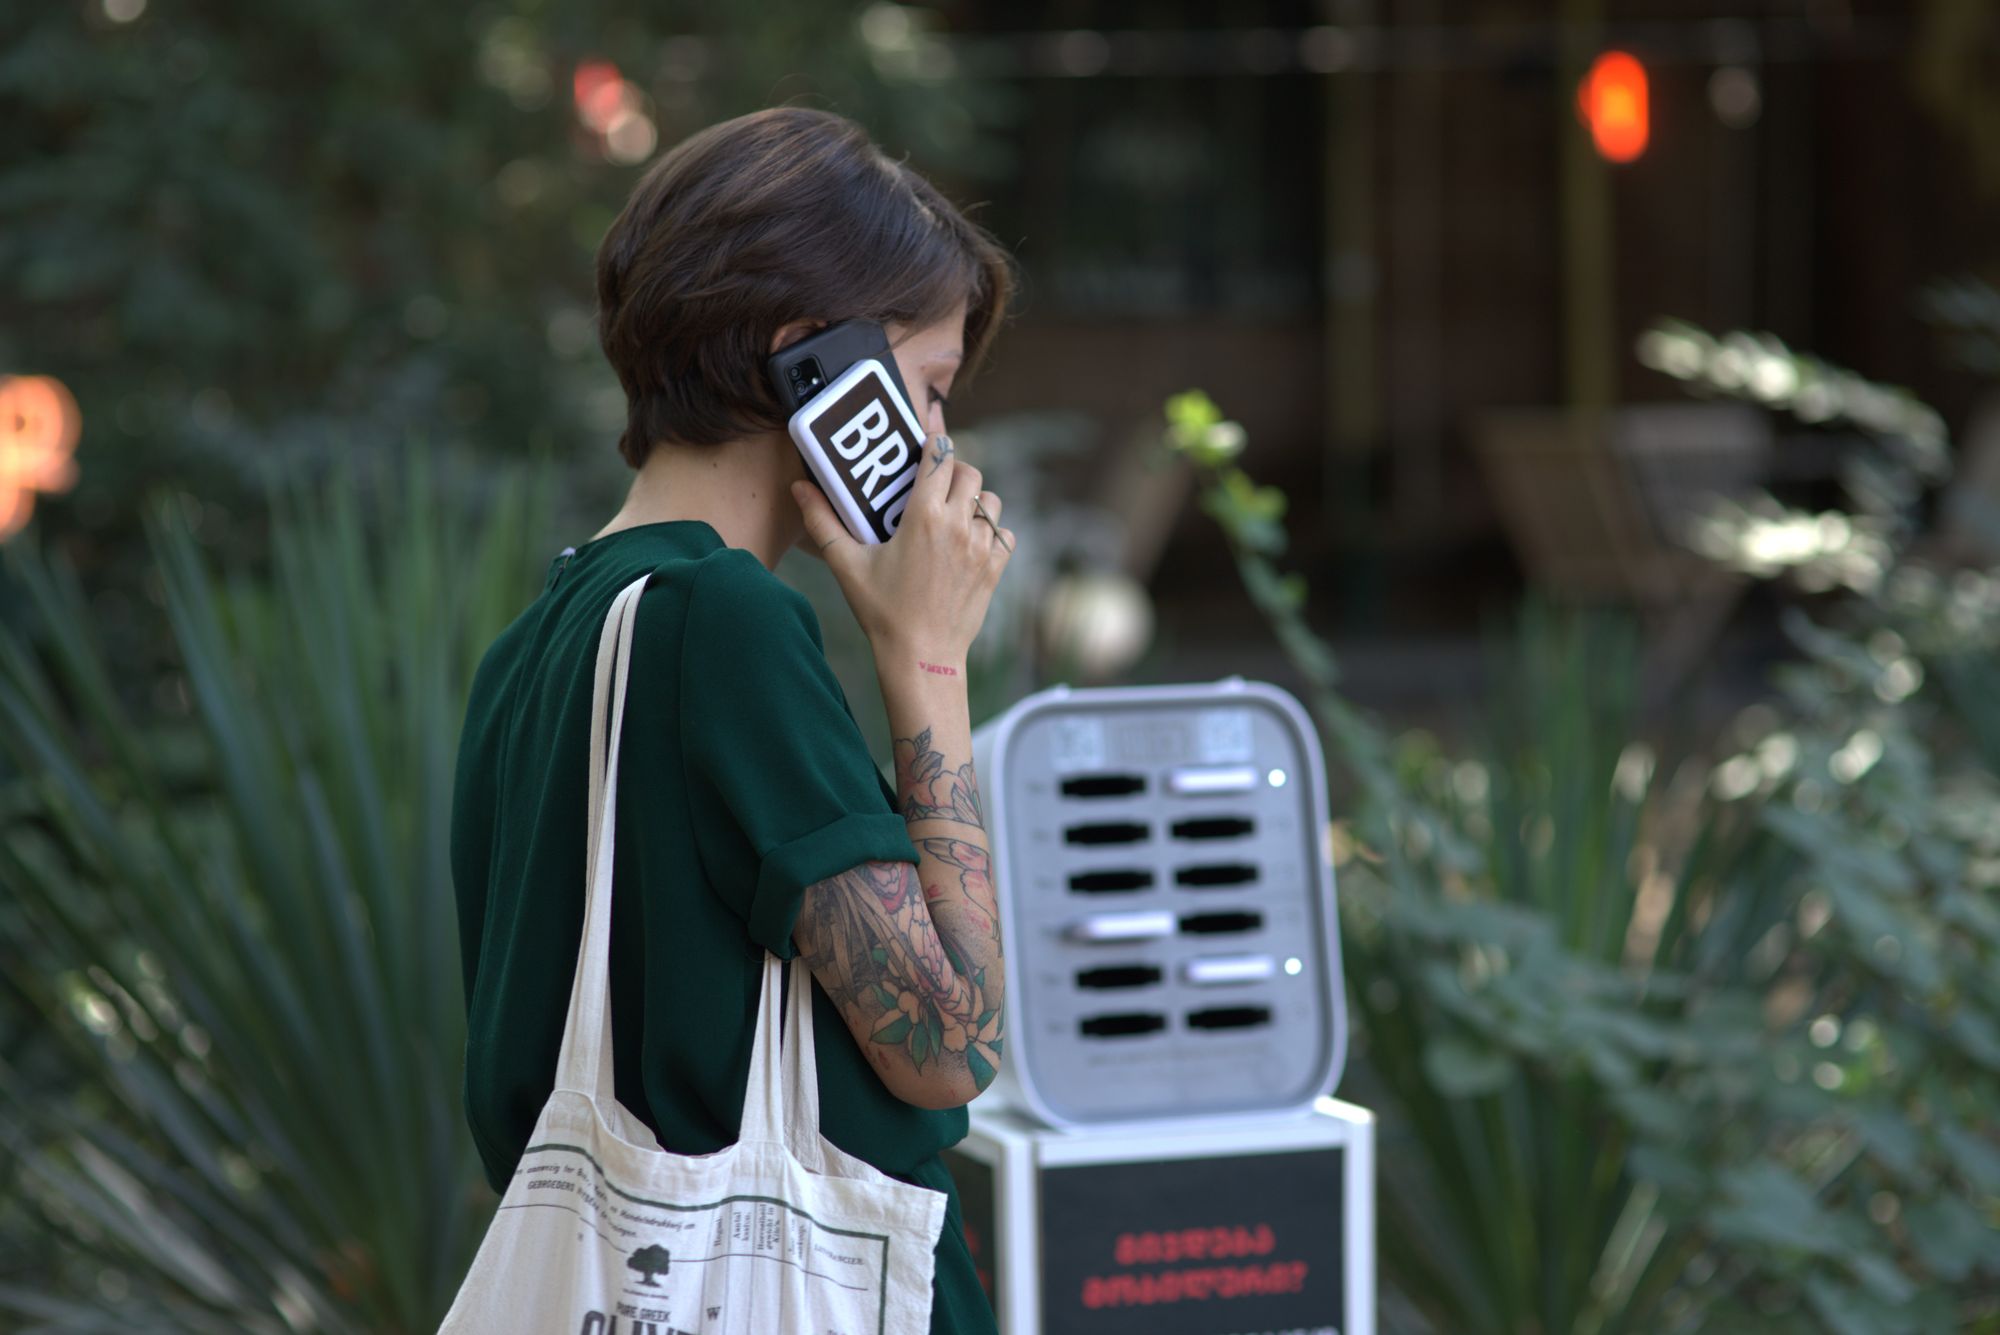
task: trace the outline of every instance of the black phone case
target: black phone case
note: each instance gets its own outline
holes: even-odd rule
[[[858,361],[873,358],[880,361],[896,390],[915,412],[882,326],[864,319],[851,319],[831,325],[788,346],[767,360],[767,374],[787,418]],[[811,364],[818,364],[818,382],[812,379]],[[792,375],[795,368],[803,373],[798,377]]]

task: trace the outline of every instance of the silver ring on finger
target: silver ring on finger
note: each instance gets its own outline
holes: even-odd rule
[[[992,530],[994,538],[1004,547],[1011,548],[992,517],[986,512],[980,498],[975,495],[975,513],[977,517],[985,521]]]

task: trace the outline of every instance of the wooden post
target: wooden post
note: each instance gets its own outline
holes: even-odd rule
[[[1561,0],[1561,57],[1557,92],[1563,101],[1559,120],[1562,206],[1564,394],[1582,429],[1595,431],[1595,419],[1616,400],[1618,346],[1614,298],[1613,205],[1609,170],[1575,116],[1576,89],[1599,50],[1602,38],[1602,0]]]

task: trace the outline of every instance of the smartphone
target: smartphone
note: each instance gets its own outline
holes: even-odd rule
[[[834,324],[786,347],[767,361],[767,371],[780,402],[793,410],[786,426],[813,476],[853,537],[871,545],[889,541],[898,527],[921,461],[926,432],[911,406],[882,326],[867,320],[849,320]]]

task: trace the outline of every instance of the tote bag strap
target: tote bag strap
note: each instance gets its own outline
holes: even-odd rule
[[[739,1140],[786,1143],[787,1122],[785,1115],[788,1088],[792,1083],[786,1070],[791,1054],[780,1052],[779,1032],[784,1007],[781,996],[784,964],[773,954],[765,950],[757,1017],[739,1135]]]
[[[609,1009],[608,964],[614,859],[618,753],[637,610],[650,575],[634,581],[618,594],[606,616],[596,658],[591,717],[584,922],[554,1087],[588,1095],[608,1105],[615,1099]]]
[[[820,1113],[812,1003],[813,976],[802,957],[795,957],[791,963],[784,1036],[784,1074],[786,1083],[787,1143],[794,1155],[812,1171],[824,1171],[820,1149]]]
[[[614,600],[601,631],[594,676],[590,741],[584,923],[557,1069],[556,1087],[588,1095],[608,1105],[615,1101],[609,1008],[608,963],[614,864],[618,755],[638,605],[650,575],[629,584]],[[782,1142],[811,1167],[819,1165],[819,1107],[810,996],[811,976],[803,961],[794,959],[788,1006],[782,1000],[784,963],[766,951],[740,1139]]]
[[[795,957],[788,965],[766,950],[750,1070],[746,1090],[740,1139],[778,1141],[811,1171],[824,1171],[819,1136],[819,1105],[811,997],[812,977],[803,959]]]

